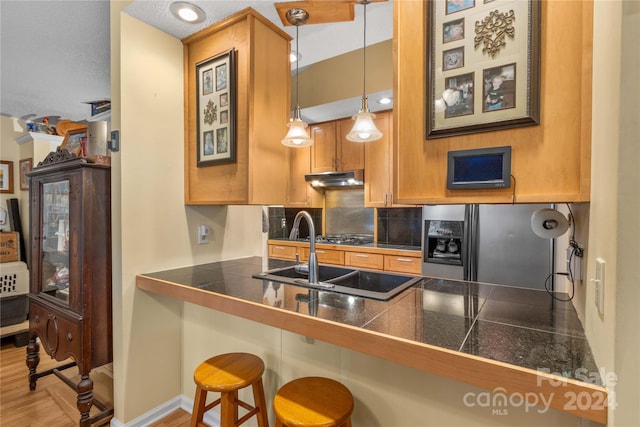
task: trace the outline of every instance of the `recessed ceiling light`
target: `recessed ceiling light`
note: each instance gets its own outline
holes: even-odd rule
[[[195,5],[187,2],[175,2],[170,5],[170,10],[175,17],[189,23],[198,23],[204,21],[205,17],[205,13],[202,9]]]
[[[378,102],[380,104],[387,105],[385,104],[390,104],[392,101],[393,100],[389,97],[386,97],[379,99]]]

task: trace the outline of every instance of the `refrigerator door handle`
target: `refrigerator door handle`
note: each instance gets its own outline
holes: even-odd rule
[[[464,244],[463,261],[464,271],[464,280],[477,281],[478,251],[479,214],[479,208],[477,204],[466,204],[465,209],[464,236]]]

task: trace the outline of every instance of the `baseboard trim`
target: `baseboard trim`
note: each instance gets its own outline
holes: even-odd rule
[[[111,420],[110,427],[145,427],[158,421],[167,416],[172,412],[178,409],[182,409],[191,414],[193,407],[193,399],[183,395],[180,395],[149,411],[132,420],[127,423],[123,423],[115,418]],[[204,417],[203,421],[213,427],[220,427],[219,410],[215,409],[206,413]]]

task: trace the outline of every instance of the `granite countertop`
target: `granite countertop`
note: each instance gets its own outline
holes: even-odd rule
[[[406,340],[426,348],[434,347],[471,356],[476,364],[478,357],[536,371],[549,373],[578,381],[585,378],[581,373],[598,371],[579,319],[571,303],[553,300],[546,292],[505,286],[424,277],[414,286],[388,301],[381,301],[345,295],[329,291],[310,292],[307,288],[256,279],[250,275],[269,269],[293,265],[294,262],[256,257],[251,257],[145,274],[138,277],[182,286],[182,290],[195,289],[238,300],[305,316],[332,322],[358,330]],[[588,390],[601,389],[598,384],[585,384]],[[152,291],[152,286],[142,286],[139,279],[138,286]]]

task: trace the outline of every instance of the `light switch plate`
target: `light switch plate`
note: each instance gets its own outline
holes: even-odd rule
[[[198,227],[198,244],[208,244],[209,242],[209,226],[204,224]]]
[[[108,142],[108,149],[113,152],[115,152],[119,151],[119,131],[117,130],[113,130],[110,135],[110,139]]]

